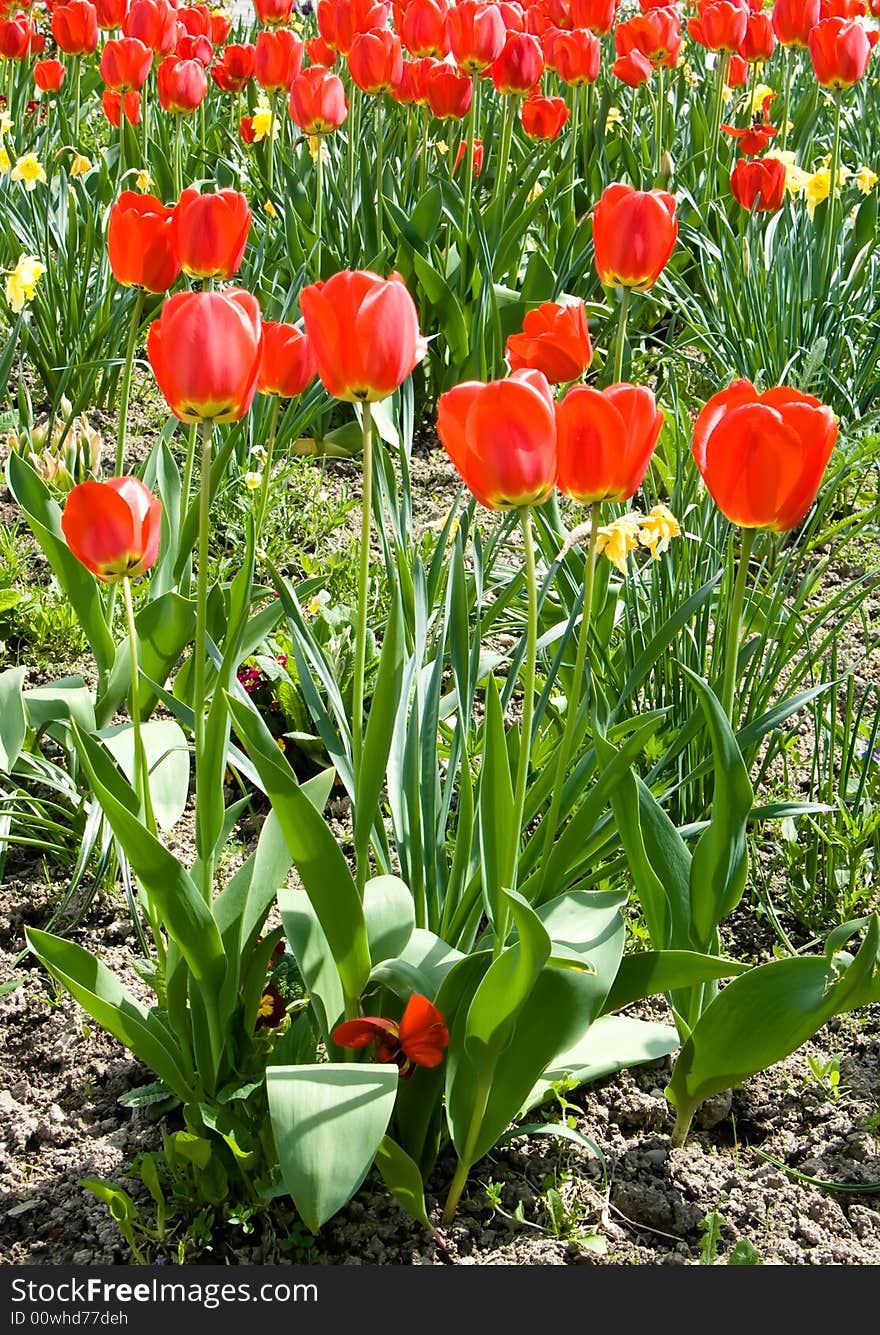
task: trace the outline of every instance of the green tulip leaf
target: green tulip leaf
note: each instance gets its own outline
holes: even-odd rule
[[[15,764],[27,733],[27,720],[22,686],[26,673],[26,667],[16,667],[0,673],[0,770],[10,772]]]
[[[376,1155],[376,1165],[388,1189],[405,1212],[429,1231],[433,1227],[427,1214],[422,1177],[417,1164],[393,1139],[386,1135],[383,1140]]]

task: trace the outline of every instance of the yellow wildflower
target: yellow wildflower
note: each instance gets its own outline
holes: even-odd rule
[[[277,219],[279,215],[277,210],[271,200],[266,200],[264,204],[264,211],[271,219]]]
[[[11,181],[22,182],[28,191],[33,190],[38,182],[45,183],[47,179],[45,171],[35,153],[29,153],[18,158],[10,176]]]
[[[623,117],[620,108],[616,106],[610,106],[607,113],[605,127],[605,133],[608,134],[611,129],[621,124]]]
[[[261,105],[256,108],[252,120],[252,129],[255,142],[261,142],[274,133],[273,118],[271,108]]]
[[[306,611],[313,616],[319,614],[330,602],[330,596],[328,590],[318,590],[312,597],[306,606]]]
[[[143,193],[149,192],[152,185],[152,180],[148,171],[143,169],[136,175],[136,184],[138,189]]]
[[[25,304],[34,297],[37,283],[47,267],[33,256],[22,255],[13,271],[8,274],[5,285],[5,294],[13,312],[17,314],[21,312]]]
[[[776,98],[776,91],[764,83],[756,85],[752,96],[751,109],[750,113],[753,118],[761,115],[763,110],[764,103],[767,98]]]
[[[5,147],[0,143],[0,175],[5,174],[11,169],[11,160]]]
[[[434,149],[442,155],[448,154],[449,150],[448,144],[442,139],[435,140]]]
[[[8,113],[0,114],[0,137],[12,132],[13,127],[13,122],[11,117]]]
[[[809,218],[813,219],[816,207],[827,199],[831,193],[831,174],[829,166],[823,166],[808,177],[804,189]],[[838,173],[835,194],[839,194],[840,188],[849,175],[849,170],[842,167]]]
[[[253,471],[249,471],[244,474],[243,482],[248,490],[253,491],[259,488],[262,482],[262,473]]]
[[[691,87],[698,85],[701,81],[699,77],[690,64],[680,56],[678,64],[683,66],[683,73],[685,81]]]
[[[878,175],[866,166],[862,166],[854,175],[854,180],[857,187],[862,194],[869,194],[878,182]]]
[[[656,560],[668,550],[671,539],[680,537],[681,531],[679,522],[668,507],[663,503],[653,506],[648,516],[642,520],[638,534],[638,541],[640,545],[650,550],[652,558]]]
[[[72,177],[86,174],[92,169],[92,162],[85,156],[76,152],[74,156],[70,169],[70,174]]]
[[[606,556],[624,577],[628,573],[627,558],[629,553],[638,546],[639,530],[639,520],[631,515],[626,515],[605,526],[599,527],[597,535],[597,554]]]
[[[810,174],[798,166],[795,159],[795,155],[791,150],[770,149],[764,155],[764,159],[775,159],[783,162],[786,168],[786,190],[793,196],[802,193],[810,179]]]
[[[527,198],[527,203],[532,203],[541,198],[544,192],[543,187],[540,183],[536,182],[529,194]]]

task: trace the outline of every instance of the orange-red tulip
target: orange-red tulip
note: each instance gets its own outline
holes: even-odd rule
[[[262,322],[263,338],[260,369],[257,387],[259,393],[287,398],[298,397],[316,377],[317,367],[313,351],[307,336],[304,331],[291,324],[272,322]]]
[[[56,59],[47,59],[41,61],[37,61],[34,67],[34,81],[37,88],[45,92],[59,92],[64,82],[66,72],[63,64]]]
[[[311,38],[305,40],[305,47],[310,64],[330,68],[334,66],[338,54],[335,48],[319,36]]]
[[[674,195],[658,190],[641,192],[626,184],[613,184],[606,188],[594,209],[593,220],[593,237],[596,268],[602,283],[608,286],[628,287],[643,291],[653,286],[671,256],[678,234]]]
[[[348,59],[349,70],[354,81],[361,90],[370,95],[376,95],[393,90],[403,79],[403,53],[399,37],[387,29],[378,29],[357,34],[353,37]]]
[[[637,88],[649,82],[654,71],[651,61],[637,49],[633,49],[624,56],[619,57],[613,62],[611,71],[613,76],[630,87]]]
[[[611,32],[617,16],[618,0],[572,0],[571,9],[572,26],[576,29],[588,29],[597,36],[606,36]]]
[[[261,23],[270,28],[288,23],[294,10],[294,0],[254,0],[254,7],[258,18]]]
[[[150,569],[157,559],[160,539],[162,504],[138,478],[127,476],[110,478],[107,482],[86,481],[70,490],[61,520],[61,528],[70,550],[84,566],[102,582],[114,583],[126,577],[135,578]]]
[[[247,413],[255,395],[261,360],[261,324],[259,304],[254,296],[239,289],[179,293],[166,300],[159,318],[150,327],[146,352],[159,387],[174,415],[184,422],[237,421]]]
[[[503,19],[496,6],[478,3],[474,0],[463,0],[449,11],[448,28],[451,50],[459,67],[469,73],[478,73],[489,67],[501,52],[506,40],[506,31]]]
[[[59,49],[70,55],[79,55],[90,54],[98,48],[98,25],[96,8],[87,0],[69,0],[69,3],[58,6],[53,10],[51,28],[52,34]]]
[[[24,60],[30,52],[31,38],[35,30],[25,15],[19,14],[14,17],[0,20],[0,56],[5,60]]]
[[[568,304],[548,302],[527,313],[524,319],[522,332],[508,337],[505,356],[511,370],[530,369],[541,371],[551,384],[564,384],[578,379],[592,363],[592,350],[584,302],[580,299]]]
[[[641,484],[651,459],[664,419],[651,390],[646,387],[623,383],[612,385],[603,390],[579,385],[572,388],[558,406],[557,486],[567,495],[584,504],[628,500]]]
[[[432,1069],[440,1064],[449,1042],[449,1034],[442,1014],[426,997],[414,993],[410,997],[399,1023],[380,1016],[366,1016],[340,1023],[333,1031],[333,1041],[342,1047],[360,1049],[375,1044],[377,1062],[398,1064],[402,1078],[410,1078],[416,1065]]]
[[[463,119],[471,108],[473,89],[472,80],[465,75],[458,73],[455,67],[447,63],[438,61],[427,71],[425,79],[425,90],[428,104],[433,115],[439,119]]]
[[[132,0],[132,4],[123,22],[123,31],[126,37],[138,38],[158,56],[168,55],[173,52],[177,39],[177,9],[169,0]]]
[[[682,44],[680,15],[676,9],[662,7],[638,15],[619,25],[615,31],[615,50],[619,59],[636,50],[646,57],[655,67],[674,68],[678,60]]]
[[[839,431],[832,411],[814,397],[782,386],[759,393],[753,384],[743,378],[711,398],[700,413],[694,427],[693,454],[704,481],[716,504],[733,523],[745,528],[764,528],[779,532],[791,530],[804,519],[815,498]]]
[[[750,64],[768,61],[772,56],[776,44],[771,15],[758,11],[748,16],[746,32],[739,49],[739,54]]]
[[[401,82],[391,91],[395,101],[402,105],[418,105],[423,106],[429,104],[427,82],[429,74],[436,68],[445,64],[429,57],[404,62]]]
[[[276,92],[289,92],[292,83],[301,71],[304,52],[303,43],[291,30],[281,29],[260,32],[257,37],[255,52],[255,79],[265,90]]]
[[[484,147],[481,139],[475,137],[473,145],[473,175],[476,180],[481,174],[484,162]],[[457,173],[466,153],[466,140],[461,140],[453,170],[454,177]]]
[[[126,14],[130,6],[130,0],[94,0],[99,28],[104,31],[111,31],[121,29]]]
[[[524,132],[530,138],[543,141],[552,141],[556,139],[569,118],[569,111],[564,98],[532,94],[524,100],[521,110],[521,119]]]
[[[319,0],[316,15],[320,36],[341,54],[347,56],[350,52],[354,36],[359,33],[386,28],[388,23],[388,6],[378,0]]]
[[[231,279],[240,268],[250,229],[252,215],[245,196],[232,188],[202,194],[193,186],[183,191],[174,210],[173,225],[174,246],[182,268],[192,278]]]
[[[526,33],[510,32],[502,50],[491,66],[490,73],[494,86],[499,93],[522,95],[527,93],[539,83],[544,67],[541,45],[536,38]]]
[[[450,52],[450,41],[448,27],[448,6],[445,0],[411,0],[406,8],[400,28],[401,41],[409,53],[416,58],[433,57],[440,60]]]
[[[552,59],[559,78],[568,85],[575,87],[593,83],[598,79],[601,63],[601,44],[596,36],[588,31],[564,32],[560,30],[552,44]]]
[[[143,41],[133,37],[125,37],[118,39],[111,39],[106,42],[102,51],[99,68],[101,77],[109,88],[120,93],[139,89],[147,79],[153,62],[153,52]]]
[[[122,93],[106,88],[102,93],[102,110],[107,120],[114,129],[119,129],[123,114],[128,122],[133,125],[139,125],[141,114],[141,96],[139,92],[133,91]]]
[[[374,402],[388,397],[409,375],[427,351],[427,341],[420,335],[417,309],[400,275],[395,273],[387,280],[370,271],[340,271],[323,283],[310,284],[300,293],[300,305],[321,380],[331,396],[347,401]]]
[[[184,115],[193,113],[201,104],[207,94],[208,85],[204,66],[200,61],[169,56],[162,60],[157,69],[157,86],[159,102],[164,111]]]
[[[307,134],[311,135],[331,133],[341,125],[348,115],[348,108],[343,84],[339,76],[322,66],[314,65],[302,72],[294,81],[291,87],[289,103],[289,113],[292,120]]]
[[[776,212],[782,207],[785,195],[786,173],[785,164],[776,158],[749,160],[741,159],[737,162],[730,177],[731,191],[738,203],[747,210],[754,209],[758,212]]]
[[[867,32],[859,22],[838,18],[828,18],[819,23],[809,32],[808,43],[810,56],[817,79],[822,86],[834,88],[848,88],[857,83],[866,71],[872,48]]]
[[[552,494],[555,484],[557,437],[555,409],[549,384],[541,371],[518,370],[507,379],[490,382],[465,382],[441,395],[438,405],[437,432],[456,469],[476,499],[487,508],[504,510],[542,503]]]
[[[700,0],[698,17],[688,20],[688,33],[696,42],[712,51],[725,52],[737,52],[746,32],[749,12],[747,4],[735,3],[731,0]]]
[[[254,75],[255,65],[255,47],[251,44],[231,44],[225,48],[219,61],[212,66],[210,71],[213,81],[222,92],[233,93],[243,91]]]
[[[775,0],[772,11],[772,25],[778,41],[785,46],[807,47],[810,30],[820,21],[820,0]]]
[[[173,241],[172,227],[173,211],[152,195],[125,190],[111,208],[108,226],[108,248],[110,267],[116,280],[126,286],[137,286],[154,293],[164,292],[172,286],[181,271]]]

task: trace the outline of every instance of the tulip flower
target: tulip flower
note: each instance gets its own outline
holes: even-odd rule
[[[557,485],[562,492],[581,503],[596,504],[605,501],[626,501],[633,495],[643,480],[660,433],[664,417],[648,387],[624,384],[613,384],[603,390],[578,385],[571,389],[558,406]]]
[[[7,60],[24,60],[30,52],[30,42],[34,30],[26,16],[19,14],[13,18],[0,20],[0,58]]]
[[[751,161],[740,159],[736,164],[730,178],[731,191],[738,203],[746,209],[761,212],[775,212],[781,208],[784,200],[786,179],[786,165],[778,159],[770,158]]]
[[[448,29],[451,51],[460,69],[471,74],[480,73],[491,65],[500,53],[506,41],[506,30],[502,16],[494,5],[481,4],[474,0],[463,0],[450,10],[448,18]]]
[[[168,0],[132,0],[131,6],[123,21],[123,32],[126,38],[139,38],[157,57],[172,54],[177,41],[177,8]]]
[[[184,7],[178,7],[177,14],[179,25],[185,29],[186,33],[192,36],[202,36],[211,40],[213,46],[211,9],[205,4],[201,3]]]
[[[344,57],[349,55],[355,35],[377,29],[386,29],[388,22],[388,6],[378,0],[319,0],[316,15],[320,36]]]
[[[607,36],[614,26],[617,14],[618,0],[571,0],[571,22],[574,29],[587,29],[599,37]]]
[[[698,416],[694,429],[693,452],[699,471],[716,504],[732,523],[744,528],[786,532],[801,524],[813,503],[839,432],[833,413],[815,397],[784,387],[759,392],[751,382],[742,378],[711,398]]]
[[[243,91],[254,75],[255,67],[255,47],[251,44],[233,44],[225,48],[219,61],[212,66],[210,72],[215,85],[224,93],[237,93]]]
[[[317,373],[316,361],[308,338],[304,331],[291,324],[271,322],[262,322],[263,338],[260,369],[256,388],[259,393],[287,398],[297,397],[311,384]]]
[[[370,271],[340,271],[323,283],[310,284],[300,293],[300,305],[308,337],[313,349],[320,378],[330,394],[345,401],[370,403],[386,398],[403,383],[427,351],[427,341],[420,335],[416,308],[401,276],[395,273],[387,280]]]
[[[181,271],[174,245],[172,229],[173,211],[151,194],[124,191],[111,208],[108,226],[108,251],[111,270],[116,280],[125,286],[139,287],[153,293],[162,293],[172,286]]]
[[[556,478],[557,432],[555,408],[547,378],[538,370],[517,370],[507,379],[490,382],[465,382],[441,395],[438,405],[437,432],[445,449],[474,498],[489,509],[509,510],[542,503],[552,494]]]
[[[403,79],[403,54],[400,39],[386,28],[355,34],[348,57],[349,70],[354,81],[361,90],[370,95],[376,95],[393,90]]]
[[[132,125],[139,125],[141,117],[141,97],[139,92],[133,91],[122,93],[106,88],[102,93],[102,109],[106,119],[114,129],[120,129],[122,115]]]
[[[301,72],[304,49],[302,41],[288,29],[273,30],[258,33],[255,50],[254,71],[256,81],[268,92],[289,92],[292,82]]]
[[[601,64],[601,44],[596,36],[587,31],[558,32],[552,46],[552,57],[556,71],[560,79],[569,86],[576,87],[594,83],[598,77]]]
[[[174,54],[180,60],[197,60],[205,70],[212,64],[214,57],[213,46],[207,37],[200,35],[191,35],[187,33],[180,33],[175,47]]]
[[[540,81],[544,66],[543,55],[538,40],[528,34],[512,32],[508,35],[506,43],[491,67],[490,74],[496,90],[503,94],[525,95]]]
[[[860,23],[840,18],[828,18],[818,23],[809,33],[808,44],[810,56],[817,79],[822,86],[838,89],[853,87],[863,76],[867,67],[872,48],[867,32]]]
[[[672,8],[657,8],[646,14],[638,15],[619,25],[615,31],[615,50],[619,59],[636,50],[648,59],[654,67],[674,68],[678,60],[681,48],[681,20],[677,10]]]
[[[772,11],[771,19],[774,32],[781,45],[788,47],[807,47],[810,32],[820,20],[820,0],[775,0]]]
[[[160,316],[150,327],[146,353],[159,387],[175,416],[186,423],[239,421],[251,406],[256,390],[261,358],[261,324],[259,304],[254,296],[237,288],[223,290],[180,293],[167,299]]]
[[[739,140],[739,148],[748,158],[764,151],[778,131],[771,123],[769,117],[769,108],[776,94],[769,93],[763,100],[761,116],[754,119],[750,127],[743,129],[722,124],[720,128],[724,133]]]
[[[441,60],[450,52],[450,41],[448,29],[448,6],[445,0],[411,0],[405,9],[400,29],[401,42],[406,49],[414,58],[432,57]]]
[[[162,511],[162,502],[135,476],[112,477],[106,482],[87,481],[76,486],[70,491],[61,520],[61,528],[70,550],[87,569],[105,584],[143,575],[156,561],[159,548]]]
[[[473,147],[473,177],[478,178],[482,172],[484,160],[484,148],[482,140],[475,137]],[[453,170],[453,176],[455,176],[465,156],[467,145],[463,139],[460,143]]]
[[[522,332],[508,336],[505,354],[510,370],[532,369],[541,371],[551,384],[563,384],[579,379],[592,362],[592,349],[584,304],[582,299],[564,304],[548,302],[527,313],[524,319]]]
[[[471,79],[458,73],[455,67],[444,62],[436,62],[426,75],[425,86],[427,101],[433,115],[439,119],[464,119],[471,107],[473,92],[473,85]]]
[[[335,48],[319,36],[305,39],[305,48],[310,64],[322,66],[326,68],[332,68],[336,61],[338,53]]]
[[[140,89],[148,77],[153,61],[153,52],[144,42],[134,37],[124,37],[119,39],[111,39],[106,42],[102,51],[99,68],[101,77],[107,86],[115,92],[122,93]]]
[[[771,15],[761,12],[755,12],[748,15],[746,32],[739,48],[739,54],[750,64],[765,62],[771,59],[776,43]]]
[[[90,54],[98,48],[98,25],[96,8],[87,0],[69,0],[69,3],[57,6],[52,13],[51,31],[59,49],[67,54],[77,56]]]
[[[569,116],[569,110],[564,99],[560,97],[549,97],[532,94],[524,100],[521,110],[521,119],[524,132],[529,138],[544,141],[553,141],[558,137]]]
[[[195,188],[191,187],[183,191],[175,208],[172,225],[174,246],[183,271],[193,278],[229,280],[240,268],[251,224],[252,215],[245,196],[237,191],[228,189],[202,194]]]
[[[130,0],[93,0],[96,11],[98,26],[102,31],[112,31],[121,29],[126,14],[130,5]]]
[[[443,62],[439,62],[428,56],[418,60],[404,61],[402,80],[392,91],[392,97],[399,105],[417,105],[424,106],[428,104],[427,80],[430,73],[438,67],[455,70]]]
[[[63,84],[66,72],[64,65],[56,59],[49,59],[36,62],[34,69],[34,81],[37,88],[44,92],[59,92]]]
[[[161,60],[157,70],[157,86],[159,102],[164,111],[184,115],[191,114],[200,106],[207,94],[208,85],[204,66],[197,60],[180,59],[174,55]]]
[[[732,53],[737,51],[744,38],[747,28],[749,10],[746,4],[734,3],[730,0],[702,0],[698,5],[698,17],[689,19],[687,26],[689,35],[697,42],[711,51]]]
[[[449,1034],[443,1016],[427,998],[415,993],[410,997],[399,1023],[382,1017],[367,1016],[343,1022],[333,1030],[333,1041],[341,1047],[359,1049],[376,1045],[376,1061],[398,1065],[402,1078],[410,1078],[416,1066],[432,1068],[440,1064],[449,1042]]]
[[[341,78],[324,67],[316,65],[308,68],[294,80],[290,90],[289,113],[292,120],[308,135],[330,134],[341,125],[348,115],[348,107]]]
[[[290,21],[294,8],[294,0],[254,0],[254,7],[258,20],[266,27],[270,28],[286,24]]]
[[[612,75],[628,86],[634,88],[639,88],[651,80],[654,68],[650,61],[639,51],[634,49],[613,62],[611,69]]]
[[[678,234],[674,195],[658,190],[641,192],[626,184],[612,184],[605,189],[593,212],[593,237],[596,268],[602,283],[607,286],[621,287],[644,291],[653,286],[672,254]]]

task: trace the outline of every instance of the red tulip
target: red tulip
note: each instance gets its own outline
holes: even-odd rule
[[[153,51],[137,38],[124,37],[119,39],[111,39],[106,42],[102,51],[99,68],[101,77],[109,88],[117,92],[126,92],[140,88],[148,77],[153,61]],[[126,108],[126,119],[129,114]]]
[[[569,111],[564,98],[538,95],[532,94],[524,100],[521,110],[521,119],[524,132],[530,138],[543,141],[553,141],[558,137],[569,116]]]
[[[262,322],[263,338],[260,369],[257,386],[258,393],[288,398],[298,397],[311,384],[317,373],[316,361],[307,336],[302,330],[291,324],[271,322]]]
[[[333,1030],[333,1041],[342,1047],[359,1049],[376,1044],[376,1061],[397,1064],[403,1078],[410,1078],[416,1065],[432,1069],[440,1064],[449,1042],[449,1034],[442,1015],[427,998],[415,993],[410,996],[399,1024],[383,1017],[367,1016],[343,1022]]]
[[[557,487],[567,495],[581,503],[592,504],[608,500],[625,501],[633,495],[643,480],[665,419],[650,388],[628,384],[614,384],[603,390],[578,385],[570,390],[557,408],[558,434]]]
[[[636,49],[656,67],[674,68],[678,60],[681,48],[681,21],[677,10],[669,8],[656,8],[645,14],[640,14],[619,25],[615,32],[615,49],[618,57],[624,57]]]
[[[860,17],[864,17],[867,11],[864,0],[820,0],[820,10],[819,21],[832,17],[837,17],[851,20]]]
[[[772,56],[776,43],[771,15],[757,11],[748,16],[746,32],[739,49],[739,54],[750,64],[769,60]]]
[[[255,47],[251,44],[232,44],[223,51],[221,59],[211,67],[210,73],[214,82],[221,91],[227,93],[235,93],[243,91],[254,75],[255,67]]]
[[[56,59],[49,59],[36,62],[34,69],[34,81],[37,88],[44,92],[58,92],[62,87],[66,73],[64,65]]]
[[[305,40],[305,48],[311,65],[318,65],[328,68],[333,68],[338,54],[335,48],[319,36],[311,38]]]
[[[463,0],[449,11],[448,26],[451,50],[459,67],[469,73],[479,73],[490,66],[503,49],[506,38],[506,30],[502,16],[494,5],[482,4],[474,0]]]
[[[403,56],[400,38],[386,28],[356,34],[353,38],[348,60],[349,70],[354,81],[361,90],[371,95],[392,91],[403,79]]]
[[[315,64],[302,72],[293,82],[290,93],[289,112],[291,119],[308,135],[325,134],[336,130],[348,116],[348,108],[343,83],[339,77],[324,67]]]
[[[743,158],[737,162],[730,177],[731,191],[738,203],[747,210],[754,209],[758,212],[776,212],[782,207],[785,193],[786,169],[782,161],[773,158],[749,161]]]
[[[128,122],[133,125],[139,125],[141,116],[141,94],[135,90],[123,93],[106,88],[102,93],[102,110],[107,120],[113,128],[119,129],[123,114]]]
[[[317,362],[319,376],[330,394],[342,400],[374,402],[388,397],[407,378],[428,349],[426,340],[420,335],[416,307],[401,277],[395,273],[387,281],[371,271],[340,271],[325,282],[306,286],[299,297],[307,334]]]
[[[137,286],[154,293],[164,292],[172,286],[181,271],[174,245],[172,227],[173,211],[152,195],[125,190],[111,208],[108,226],[108,248],[110,267],[116,280],[126,286]]]
[[[402,81],[391,91],[395,101],[402,105],[428,105],[427,79],[430,73],[439,66],[451,68],[429,57],[412,61],[404,61]]]
[[[525,32],[525,20],[523,8],[513,0],[494,0],[501,15],[507,32]]]
[[[256,138],[253,123],[253,117],[248,115],[241,115],[239,122],[239,130],[241,139],[244,144],[249,145],[253,144]]]
[[[736,52],[745,36],[748,18],[748,8],[731,0],[698,0],[699,17],[688,20],[688,33],[696,42],[712,51]]]
[[[850,21],[840,18],[830,18],[822,21],[810,31],[808,39],[809,53],[817,79],[823,87],[848,88],[857,83],[866,71],[872,48],[867,32],[857,21]]]
[[[450,52],[450,43],[447,20],[448,6],[445,0],[411,0],[405,11],[400,29],[401,40],[405,48],[416,58],[433,57],[441,60]]]
[[[61,528],[70,550],[85,567],[104,583],[115,583],[126,577],[135,578],[150,569],[157,559],[161,532],[162,504],[138,478],[125,476],[112,478],[105,482],[87,481],[76,486],[70,491],[61,520]]]
[[[185,422],[217,421],[224,422],[240,420],[250,408],[256,389],[261,357],[261,325],[259,304],[254,296],[237,288],[224,290],[179,293],[166,300],[159,318],[150,327],[147,344],[147,355],[159,387],[175,416]]]
[[[556,469],[556,415],[549,384],[541,371],[517,370],[507,379],[487,383],[465,382],[442,394],[438,402],[437,434],[454,465],[475,498],[487,508],[507,510],[542,503],[553,493]]]
[[[34,30],[29,20],[23,14],[18,14],[14,18],[0,20],[0,57],[6,60],[21,60],[26,58],[30,52],[30,44]]]
[[[776,36],[781,45],[804,47],[808,45],[809,32],[820,20],[820,0],[775,0],[772,11],[772,25]]]
[[[556,71],[563,82],[574,87],[594,83],[598,77],[601,64],[601,44],[596,36],[587,31],[558,32],[552,46],[552,57]]]
[[[210,13],[211,25],[209,33],[207,34],[215,47],[221,47],[227,42],[232,30],[232,21],[229,16],[221,12],[214,11]]]
[[[473,147],[473,174],[474,180],[480,176],[483,168],[484,158],[484,147],[481,139],[475,137]],[[459,144],[458,152],[453,170],[453,176],[456,175],[466,153],[466,141],[462,140]]]
[[[692,452],[704,481],[716,504],[733,523],[746,528],[767,528],[781,533],[792,529],[804,519],[814,501],[839,431],[832,411],[814,397],[781,386],[759,393],[749,380],[739,380],[710,399],[696,419]]]
[[[131,0],[94,0],[97,17],[98,27],[104,31],[113,31],[121,28]]]
[[[160,105],[165,111],[183,115],[191,114],[200,106],[207,94],[208,84],[204,66],[197,60],[182,59],[170,55],[161,61],[157,70],[157,86]]]
[[[548,302],[527,313],[524,319],[522,332],[508,337],[505,356],[512,371],[531,369],[541,371],[551,384],[564,384],[580,378],[592,362],[592,349],[583,299],[567,304]]]
[[[602,283],[607,286],[628,287],[643,291],[653,286],[671,256],[678,234],[674,195],[658,190],[640,192],[625,184],[612,184],[605,189],[593,212],[593,238],[596,268]]]
[[[52,34],[59,49],[69,55],[78,55],[90,54],[96,50],[98,45],[98,25],[96,8],[87,0],[68,0],[70,2],[59,6],[53,10],[51,28]]]
[[[425,88],[428,104],[433,115],[439,119],[463,119],[471,108],[473,89],[471,78],[457,72],[455,67],[444,62],[436,62],[433,68],[426,73]]]
[[[739,140],[739,147],[745,156],[751,157],[764,151],[778,131],[769,121],[769,108],[775,95],[770,93],[764,100],[762,106],[762,116],[754,119],[752,125],[747,129],[737,128],[722,124],[720,128],[723,132]]]
[[[207,5],[202,3],[178,8],[177,13],[178,22],[190,36],[203,36],[212,41],[212,17],[211,12]]]
[[[301,72],[304,50],[302,41],[289,29],[278,29],[273,31],[261,31],[257,37],[255,51],[255,76],[258,83],[268,91],[289,91],[293,81]]]
[[[571,7],[572,26],[577,29],[588,29],[599,37],[608,35],[613,27],[617,16],[618,0],[572,0]]]
[[[252,215],[245,196],[236,190],[228,189],[202,194],[193,186],[183,191],[174,210],[172,230],[175,249],[183,271],[192,278],[229,280],[240,268],[250,228]]]
[[[258,20],[265,26],[270,28],[289,23],[294,9],[294,0],[254,0],[254,6]]]
[[[726,81],[729,88],[745,87],[748,81],[749,73],[749,64],[739,53],[730,54]]]
[[[639,87],[651,80],[654,68],[649,59],[638,50],[634,49],[624,56],[618,57],[612,64],[612,75],[633,89]]]
[[[131,6],[123,22],[123,31],[126,37],[139,39],[157,55],[167,55],[173,52],[177,39],[177,10],[170,0],[132,0]]]
[[[201,35],[191,35],[180,30],[174,54],[180,60],[197,60],[205,70],[211,65],[214,59],[214,51],[210,39]]]
[[[525,95],[540,81],[544,66],[542,51],[538,40],[529,34],[512,32],[508,36],[504,47],[491,67],[490,73],[494,86],[499,93]]]
[[[343,55],[348,57],[355,34],[386,28],[388,23],[388,7],[379,0],[319,0],[316,13],[318,28],[321,37]]]

